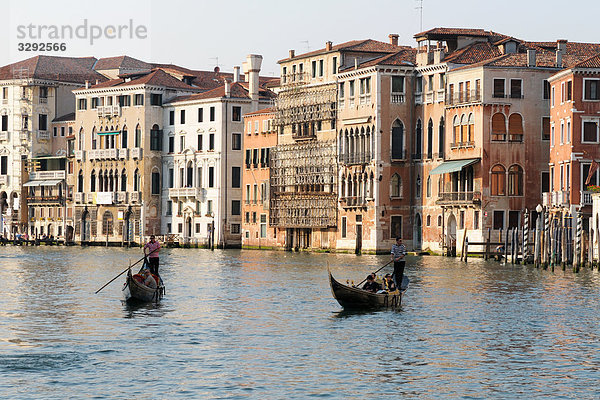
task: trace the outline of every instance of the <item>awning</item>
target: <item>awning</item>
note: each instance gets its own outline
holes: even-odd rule
[[[122,133],[119,131],[105,131],[103,132],[97,132],[97,135],[114,135]]]
[[[48,186],[53,186],[58,184],[62,182],[62,180],[36,180],[32,181],[29,181],[22,186],[27,187]]]
[[[465,167],[480,161],[480,158],[474,159],[458,160],[446,161],[444,162],[430,171],[429,175],[441,174],[455,172],[459,171]]]

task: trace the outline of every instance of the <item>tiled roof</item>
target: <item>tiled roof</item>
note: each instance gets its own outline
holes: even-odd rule
[[[415,65],[416,59],[417,49],[403,49],[402,50],[366,61],[357,65],[361,68],[368,67],[378,65]],[[356,68],[352,65],[351,65],[344,68],[340,68],[340,72],[350,70]]]
[[[497,47],[487,42],[476,42],[452,53],[445,57],[444,61],[457,64],[471,64],[494,58],[500,56],[502,53]]]
[[[200,93],[176,97],[168,102],[170,103],[174,103],[186,101],[190,101],[208,99],[218,99],[226,97],[225,90],[225,84],[214,89]],[[250,99],[249,92],[247,86],[248,84],[244,82],[238,82],[230,84],[230,94],[228,98],[237,98]],[[275,93],[267,90],[259,89],[259,96],[261,100],[270,99],[276,97]]]
[[[118,69],[120,68],[125,69],[150,70],[152,65],[142,61],[125,55],[113,57],[102,58],[97,61],[94,67],[95,70],[101,70]]]
[[[272,107],[267,108],[263,109],[257,111],[251,112],[244,114],[244,116],[250,116],[268,114],[273,114],[276,112],[276,108]]]
[[[528,68],[528,59],[526,53],[510,53],[488,60],[454,69],[453,71],[457,70],[483,66],[513,68]],[[562,61],[563,65],[560,68],[556,66],[556,58],[554,54],[545,53],[539,54],[536,53],[536,67],[541,68],[556,69],[569,68],[584,60],[586,57],[579,55],[562,55]]]
[[[40,55],[8,65],[0,67],[0,80],[8,79],[27,78],[43,79],[66,82],[79,83],[84,83],[86,80],[95,82],[96,80],[103,81],[107,79],[104,76],[94,71],[92,68],[97,59],[93,57],[85,57],[81,58],[52,56]]]
[[[60,122],[75,121],[76,117],[75,119],[76,114],[73,112],[53,119],[52,122]]]
[[[571,55],[586,56],[590,57],[600,52],[600,44],[596,43],[567,42],[566,42],[565,51],[565,55]],[[557,49],[557,42],[523,42],[523,46],[527,48],[535,48],[536,50],[548,52],[553,54]]]
[[[597,54],[582,61],[578,63],[573,66],[575,68],[600,68],[600,53]]]
[[[415,38],[432,35],[443,35],[454,36],[458,35],[469,36],[479,36],[484,37],[490,35],[490,32],[488,32],[483,29],[461,28],[450,28],[438,27],[440,28],[435,28],[422,32],[418,33],[414,35]]]
[[[156,69],[149,73],[144,74],[140,77],[126,82],[125,79],[114,79],[91,86],[91,88],[95,89],[113,87],[120,87],[140,85],[160,86],[165,87],[179,89],[197,90],[199,89],[188,85],[169,74],[160,69]]]
[[[411,48],[407,46],[398,46],[370,39],[358,40],[350,41],[335,45],[332,46],[331,50],[327,50],[324,48],[310,52],[297,55],[292,59],[309,57],[315,55],[326,53],[332,51],[351,51],[362,52],[385,53],[395,52],[403,48]],[[278,61],[279,63],[291,60],[291,58],[286,58]]]

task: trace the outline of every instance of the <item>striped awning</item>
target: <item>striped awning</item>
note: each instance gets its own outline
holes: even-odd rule
[[[98,135],[114,135],[122,133],[119,131],[105,131],[103,132],[97,132]]]
[[[480,161],[480,158],[475,159],[457,160],[446,161],[441,164],[430,171],[429,175],[441,174],[455,172],[462,170],[465,167],[471,165]]]
[[[25,187],[29,187],[46,186],[54,186],[62,182],[62,180],[32,180],[22,185]]]

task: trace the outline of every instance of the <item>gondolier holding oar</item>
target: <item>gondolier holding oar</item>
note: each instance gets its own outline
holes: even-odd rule
[[[391,252],[394,263],[394,270],[392,278],[393,278],[395,282],[397,287],[400,288],[402,283],[405,266],[405,262],[406,248],[401,237],[396,237],[396,243],[392,247]]]
[[[150,272],[155,275],[159,276],[158,270],[159,268],[159,251],[161,247],[159,242],[155,240],[155,236],[151,234],[150,240],[144,247],[144,254],[148,256]]]

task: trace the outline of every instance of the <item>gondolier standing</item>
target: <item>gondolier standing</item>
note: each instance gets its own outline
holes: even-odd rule
[[[159,242],[155,240],[155,236],[151,234],[150,240],[144,247],[144,254],[148,256],[150,272],[155,275],[159,276],[158,270],[159,268],[159,251],[161,247]]]
[[[394,263],[394,270],[392,278],[393,278],[397,287],[400,288],[402,283],[405,266],[405,262],[406,248],[403,242],[401,237],[396,237],[396,243],[392,247],[391,252]]]

